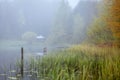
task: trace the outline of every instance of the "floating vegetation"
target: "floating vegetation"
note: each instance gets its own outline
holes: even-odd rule
[[[32,77],[32,75],[27,75],[28,77]]]
[[[8,79],[13,80],[18,80],[18,78],[16,77],[8,77]]]
[[[16,73],[16,70],[12,70],[8,72],[15,73]]]
[[[0,74],[0,76],[7,76],[7,74]]]

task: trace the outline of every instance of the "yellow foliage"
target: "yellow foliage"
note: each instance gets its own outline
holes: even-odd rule
[[[95,45],[89,44],[83,44],[79,45],[75,45],[68,49],[69,52],[73,53],[77,52],[81,52],[81,51],[85,53],[83,54],[91,55],[95,55],[97,52],[97,55],[103,55],[116,54],[118,53],[119,49],[115,47],[100,47]]]
[[[115,44],[118,44],[116,45],[120,46],[120,0],[112,0],[112,3],[111,5],[106,4],[109,3],[111,0],[107,0],[105,1],[106,5],[107,8],[108,6],[108,14],[110,15],[107,15],[106,20],[106,21],[108,24],[108,26],[111,30],[112,31],[115,38],[115,42],[114,40]]]

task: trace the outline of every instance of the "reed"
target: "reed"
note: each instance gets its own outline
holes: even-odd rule
[[[120,80],[120,53],[119,49],[115,48],[101,48],[94,46],[78,45],[79,46],[74,46],[70,48],[63,51],[61,51],[46,55],[39,59],[33,59],[31,64],[32,67],[34,63],[34,70],[38,71],[37,72],[37,76],[39,76],[39,80],[43,79],[48,80]]]

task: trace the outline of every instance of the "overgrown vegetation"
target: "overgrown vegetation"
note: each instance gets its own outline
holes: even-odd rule
[[[114,36],[113,38],[112,32],[109,28],[107,24],[103,18],[102,17],[100,18],[95,19],[93,24],[92,24],[88,30],[88,34],[87,32],[88,36],[87,39],[88,37],[88,41],[86,42],[90,42],[92,44],[97,44],[95,45],[101,44],[105,44],[103,43],[111,44],[114,40]]]
[[[87,23],[87,27],[84,23],[84,20],[82,19],[80,14],[74,14],[74,17],[71,13],[70,15],[71,10],[69,8],[68,4],[63,1],[62,1],[55,20],[53,24],[53,29],[52,27],[51,33],[49,37],[46,41],[46,45],[47,44],[54,46],[59,45],[59,46],[70,45],[70,46],[71,47],[64,50],[54,52],[44,56],[36,58],[32,58],[27,65],[26,70],[29,71],[30,77],[34,79],[41,80],[41,79],[46,80],[120,80],[120,52],[119,48],[120,44],[120,15],[119,17],[120,11],[120,1],[116,0],[111,0],[113,1],[105,0],[107,1],[102,1],[102,11],[98,18],[97,17],[89,29]],[[32,43],[36,35],[36,34],[31,33],[30,36],[31,40],[27,42]],[[81,42],[87,37],[86,43],[82,45]],[[35,46],[34,45],[38,47],[38,43],[33,43],[35,44],[31,44],[31,46]],[[28,34],[24,35],[26,39],[29,38]],[[86,37],[86,30],[88,28],[88,35]],[[74,44],[78,44],[79,45],[71,46]],[[15,42],[20,44],[22,42]],[[23,45],[27,45],[24,42]]]
[[[52,55],[50,54],[38,59],[32,59],[30,63],[30,69],[37,71],[37,75],[39,76],[39,80],[41,79],[50,80],[119,80],[120,78],[120,58],[119,49],[115,48],[102,48],[94,46],[89,46],[81,45],[83,46],[78,45],[63,51],[55,52],[57,53]]]
[[[100,14],[100,17],[95,20],[95,21],[89,29],[88,32],[88,40],[89,45],[76,45],[68,49],[61,51],[57,52],[52,55],[51,54],[43,57],[34,61],[30,62],[31,69],[36,69],[34,70],[38,71],[38,76],[40,76],[40,79],[51,80],[120,80],[120,59],[119,40],[119,36],[120,38],[119,31],[120,26],[119,23],[120,23],[119,18],[119,12],[120,8],[119,7],[119,3],[120,1],[114,0],[113,1],[110,5],[110,6],[105,3],[104,7],[101,8],[103,8],[102,11],[106,11],[102,14]],[[109,15],[107,14],[111,14],[111,16]],[[79,20],[77,19],[77,21],[81,21]]]
[[[25,63],[24,79],[27,80],[42,80],[40,79],[47,80],[119,80],[120,78],[120,51],[118,48],[112,47],[97,47],[93,45],[87,45],[83,44],[85,45],[76,45],[72,47],[65,50],[58,51],[47,55],[45,55],[41,57],[35,58],[31,58],[27,64]],[[19,70],[20,66],[19,62],[18,62],[16,67],[14,68],[18,70],[13,70],[16,72],[11,72],[11,77],[8,78],[11,78],[13,80],[14,77],[16,80],[21,78],[20,73],[19,75]],[[17,75],[12,76],[13,73]],[[8,72],[4,72],[6,73]],[[8,74],[4,74],[6,75]],[[6,77],[7,79],[7,76]]]
[[[107,23],[109,28],[110,28],[113,34],[113,36],[114,36],[115,40],[114,40],[114,43],[116,46],[120,47],[120,15],[119,14],[120,14],[120,1],[119,0],[112,0],[112,1],[107,0],[103,2],[104,2],[107,8],[107,13],[109,15],[105,16],[105,19]],[[108,4],[109,3],[109,4]],[[110,15],[109,14],[110,14]]]

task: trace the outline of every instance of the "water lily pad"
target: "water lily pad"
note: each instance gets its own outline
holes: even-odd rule
[[[21,74],[18,74],[15,76],[20,77],[21,77]]]
[[[8,72],[15,73],[16,71],[16,70],[12,70]]]
[[[13,77],[8,77],[8,79],[13,80],[17,80],[19,78]]]
[[[24,73],[28,73],[32,71],[24,71]]]
[[[32,75],[27,75],[28,77],[32,77]]]
[[[0,74],[0,76],[6,76],[8,74]]]

